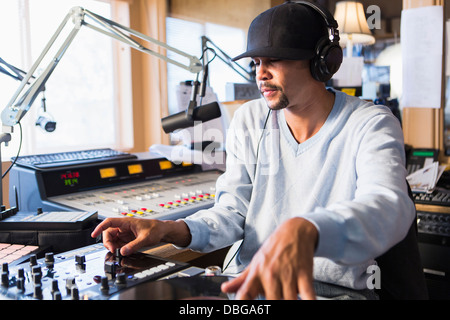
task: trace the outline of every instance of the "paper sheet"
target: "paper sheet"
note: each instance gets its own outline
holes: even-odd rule
[[[401,35],[403,82],[402,95],[402,106],[407,107],[440,108],[441,100],[442,65],[443,45],[443,6],[427,6],[423,7],[403,10],[401,18]]]
[[[437,182],[447,166],[443,165],[439,166],[439,163],[436,161],[431,164],[420,169],[414,172],[407,176],[407,180],[413,192],[432,192],[436,186]]]

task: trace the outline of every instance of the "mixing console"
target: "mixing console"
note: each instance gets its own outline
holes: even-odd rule
[[[187,270],[185,275],[191,275],[188,264],[176,261],[172,261],[140,252],[124,257],[117,253],[113,254],[106,250],[102,244],[95,244],[59,254],[46,253],[45,258],[37,259],[33,256],[29,262],[23,263],[16,266],[10,266],[6,263],[2,264],[1,276],[0,299],[31,300],[104,300],[126,289],[173,274],[175,276],[184,276],[180,271]],[[204,269],[194,268],[197,274]]]
[[[75,208],[81,210],[97,210],[99,218],[103,218],[123,216],[131,216],[140,218],[169,219],[175,219],[182,218],[198,210],[207,208],[212,206],[214,202],[215,192],[215,183],[220,173],[219,171],[208,171],[184,175],[168,178],[129,184],[57,196],[48,198],[52,202],[57,203],[71,208]]]
[[[183,218],[199,210],[211,207],[214,202],[216,180],[223,171],[217,170],[204,171],[200,166],[186,163],[176,164],[151,153],[136,154],[136,159],[128,159],[112,162],[98,162],[90,164],[74,162],[70,165],[41,169],[16,164],[10,171],[10,203],[21,211],[26,212],[33,212],[40,208],[47,212],[56,211],[98,211],[98,218],[103,219],[110,217],[129,216],[144,218],[152,218],[165,220]]]

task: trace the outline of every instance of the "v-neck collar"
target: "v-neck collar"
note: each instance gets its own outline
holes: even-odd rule
[[[325,122],[318,132],[304,142],[299,144],[295,139],[290,130],[287,124],[283,110],[279,110],[275,113],[278,121],[278,125],[280,129],[288,144],[296,156],[300,155],[307,150],[312,146],[328,132],[330,127],[336,118],[342,106],[343,97],[342,92],[332,90],[335,94],[335,100],[332,109]]]

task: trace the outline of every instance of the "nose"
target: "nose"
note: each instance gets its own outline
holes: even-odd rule
[[[272,75],[269,70],[267,64],[262,61],[257,65],[256,70],[256,80],[259,81],[264,81],[268,80],[272,78]]]

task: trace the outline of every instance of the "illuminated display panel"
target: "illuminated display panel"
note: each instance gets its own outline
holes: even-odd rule
[[[160,161],[159,164],[161,170],[164,170],[171,169],[173,166],[172,162],[168,161]]]
[[[131,165],[128,165],[128,170],[129,174],[136,174],[143,173],[143,169],[141,164],[135,164]]]
[[[64,186],[71,186],[75,185],[79,183],[79,179],[80,175],[79,171],[67,171],[69,172],[62,173],[60,176],[60,177],[64,184]]]
[[[100,175],[101,178],[103,179],[110,178],[118,176],[117,175],[116,169],[113,167],[109,167],[111,168],[105,168],[99,169]]]

